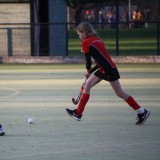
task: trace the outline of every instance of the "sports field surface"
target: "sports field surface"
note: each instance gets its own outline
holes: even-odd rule
[[[159,160],[160,158],[160,64],[117,64],[121,75],[121,83],[124,89],[134,97],[142,106],[151,111],[151,115],[144,125],[140,126],[135,125],[137,115],[124,101],[117,97],[107,82],[103,81],[91,90],[91,97],[83,116],[81,122],[77,122],[66,114],[65,108],[75,109],[75,106],[71,103],[71,98],[77,95],[83,80],[84,65],[67,64],[59,65],[52,64],[26,65],[6,65],[0,64],[0,120],[7,134],[0,137],[0,160]],[[35,120],[35,124],[28,124],[27,119],[32,116]]]

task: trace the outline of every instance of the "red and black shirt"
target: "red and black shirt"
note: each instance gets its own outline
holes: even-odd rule
[[[89,69],[90,69],[92,64],[91,60],[91,56],[92,57],[97,65],[97,66],[102,73],[104,73],[108,72],[108,71],[113,69],[117,67],[116,66],[115,64],[108,53],[106,49],[105,45],[100,38],[99,38],[95,36],[89,36],[84,40],[82,42],[82,52],[84,53],[86,60],[86,68]]]

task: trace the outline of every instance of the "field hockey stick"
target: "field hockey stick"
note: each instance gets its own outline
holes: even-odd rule
[[[77,105],[79,102],[82,95],[83,89],[87,79],[86,76],[83,81],[83,83],[80,89],[78,96],[75,98],[73,96],[72,100],[73,104]],[[98,69],[98,67],[96,64],[95,68],[94,66],[90,72],[91,73],[92,73]]]
[[[73,104],[76,105],[79,103],[80,98],[81,98],[84,86],[87,79],[86,76],[83,81],[83,83],[81,87],[78,95],[76,96],[78,97],[73,97],[72,100]]]

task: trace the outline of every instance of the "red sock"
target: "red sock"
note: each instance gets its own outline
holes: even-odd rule
[[[83,112],[86,104],[88,102],[90,95],[88,94],[83,93],[78,106],[77,110],[77,114],[82,115]]]
[[[134,110],[138,110],[140,107],[137,102],[132,98],[134,97],[129,96],[127,100],[126,101]]]

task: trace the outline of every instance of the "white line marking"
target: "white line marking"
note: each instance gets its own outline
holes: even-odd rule
[[[1,90],[5,90],[3,91],[8,90],[13,92],[9,95],[5,96],[0,96],[0,99],[8,98],[18,95],[20,93],[19,90],[11,88],[7,88],[6,86],[6,88],[4,87],[2,88],[0,88],[0,92],[4,92]]]

